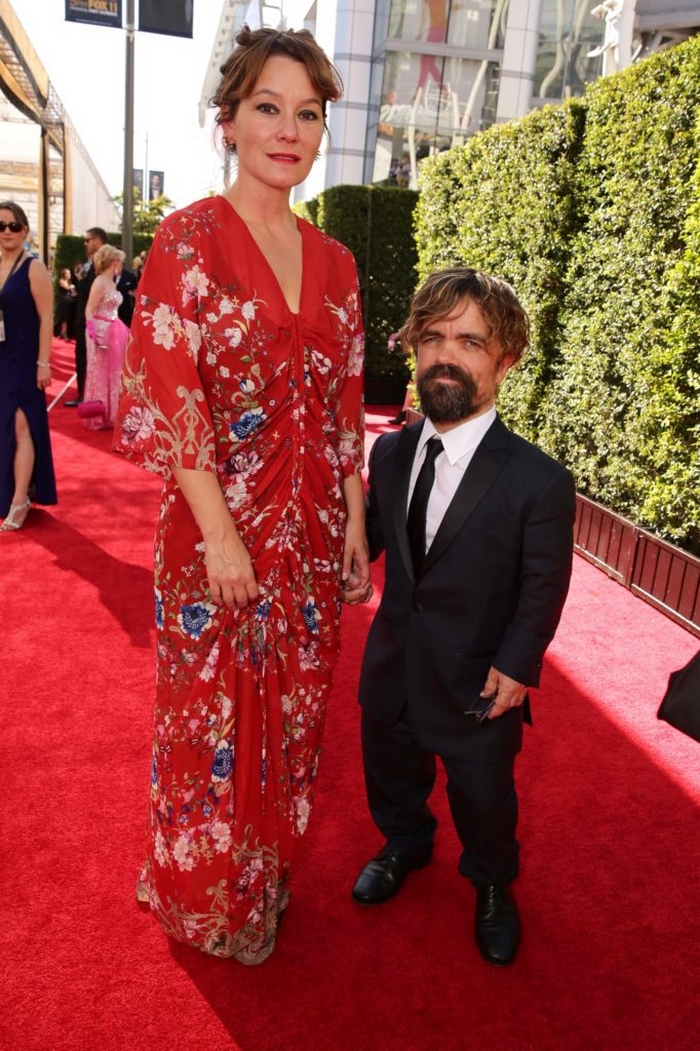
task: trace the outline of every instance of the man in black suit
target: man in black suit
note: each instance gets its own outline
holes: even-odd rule
[[[134,271],[128,269],[122,268],[115,286],[122,296],[122,301],[118,309],[118,316],[126,326],[130,328],[135,306],[135,299],[138,279]]]
[[[379,437],[371,452],[367,527],[372,559],[386,551],[385,588],[368,636],[359,687],[366,786],[370,812],[387,843],[361,871],[352,895],[361,904],[379,904],[396,895],[408,873],[431,860],[436,822],[427,802],[435,782],[437,755],[446,769],[449,807],[462,847],[458,869],[476,888],[475,936],[479,950],[489,962],[503,966],[514,960],[520,940],[520,919],[510,888],[518,873],[517,806],[513,767],[521,746],[523,720],[529,721],[528,687],[537,687],[544,654],[555,633],[568,589],[572,564],[575,487],[569,470],[506,428],[496,413],[495,400],[500,383],[528,346],[529,321],[512,288],[505,282],[465,267],[434,273],[415,295],[400,341],[417,353],[416,378],[425,420]]]
[[[83,400],[87,363],[87,351],[85,331],[85,310],[91,287],[96,275],[92,260],[98,249],[108,241],[107,234],[103,228],[93,227],[88,230],[85,239],[85,245],[88,258],[88,264],[80,281],[78,282],[74,320],[75,332],[75,363],[78,393],[77,398],[69,400],[64,403],[67,407],[77,407]]]

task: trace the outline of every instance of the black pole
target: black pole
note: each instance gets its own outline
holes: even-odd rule
[[[135,0],[127,0],[126,48],[125,67],[125,88],[124,163],[122,231],[122,249],[125,253],[125,266],[130,268],[133,255],[133,148],[134,126],[134,53],[135,31]]]

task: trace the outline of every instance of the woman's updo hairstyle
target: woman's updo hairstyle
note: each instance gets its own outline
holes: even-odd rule
[[[326,109],[328,101],[337,101],[342,95],[343,88],[341,76],[308,30],[277,30],[270,28],[251,29],[245,25],[236,36],[236,46],[220,70],[222,75],[218,88],[210,103],[219,110],[215,119],[218,126],[235,118],[240,102],[252,94],[265,64],[270,57],[280,55],[301,63],[305,66],[311,83],[321,98],[324,122],[326,130]]]
[[[125,257],[125,253],[121,250],[109,244],[103,244],[97,251],[94,256],[93,261],[95,271],[98,275],[104,273],[113,262],[118,261],[124,262]]]

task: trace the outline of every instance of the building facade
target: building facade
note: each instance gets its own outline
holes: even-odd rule
[[[332,107],[329,122],[330,137],[322,157],[305,184],[297,189],[297,199],[307,199],[330,185],[379,182],[416,187],[420,159],[459,144],[481,129],[525,115],[533,109],[582,94],[588,83],[700,31],[700,3],[696,0],[528,0],[280,0],[272,4],[227,2],[223,5],[235,30],[242,24],[309,28],[338,67],[346,87],[343,99]]]

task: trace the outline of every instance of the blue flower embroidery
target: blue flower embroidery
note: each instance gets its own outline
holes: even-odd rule
[[[253,432],[264,422],[266,418],[262,408],[244,412],[238,421],[231,423],[230,430],[238,440],[242,440]]]
[[[265,620],[269,618],[270,602],[267,598],[258,603],[255,613],[256,619]]]
[[[179,620],[184,632],[192,638],[199,639],[202,633],[211,624],[211,612],[208,606],[202,604],[182,605]]]
[[[217,780],[224,781],[231,777],[233,769],[233,754],[231,749],[227,745],[217,749],[215,753],[211,773],[213,778]]]
[[[313,599],[309,599],[305,605],[301,607],[301,612],[305,623],[308,629],[313,633],[318,633],[317,618],[317,611]]]
[[[156,786],[158,782],[157,767],[157,763],[155,754],[153,754],[152,759],[152,763],[151,782],[152,786]]]
[[[164,607],[161,595],[156,591],[155,598],[155,621],[157,629],[162,629],[164,626]]]

